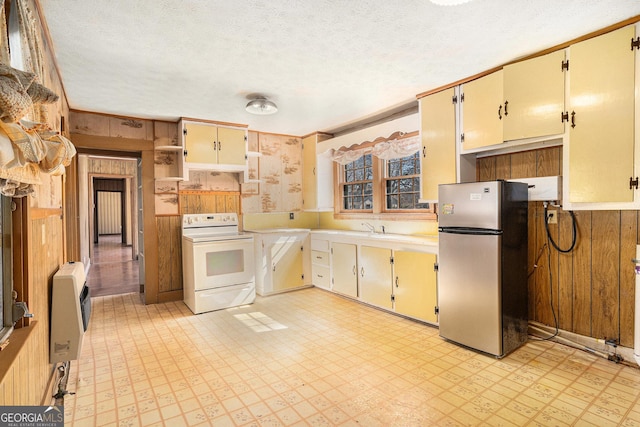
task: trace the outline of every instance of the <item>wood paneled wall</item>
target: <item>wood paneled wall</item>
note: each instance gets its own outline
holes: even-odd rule
[[[55,372],[53,365],[49,363],[49,303],[53,276],[65,259],[62,211],[61,207],[67,200],[62,193],[62,178],[41,175],[42,183],[36,190],[35,197],[27,197],[16,201],[20,206],[19,222],[14,219],[14,242],[18,247],[14,253],[14,264],[19,270],[13,272],[16,286],[20,291],[19,300],[27,300],[30,311],[35,315],[28,325],[15,331],[9,339],[9,344],[0,354],[0,405],[38,405],[50,402],[51,391],[47,389],[49,380]],[[46,121],[51,127],[67,134],[63,124],[69,115],[68,105],[61,81],[56,69],[51,48],[39,18],[38,2],[28,0],[24,3],[33,12],[36,19],[35,28],[43,36],[40,45],[43,55],[43,70],[42,83],[61,97],[57,102],[46,105]]]
[[[181,216],[157,216],[156,221],[158,233],[159,263],[159,300],[164,301],[182,299],[182,253]],[[179,191],[179,208],[180,214],[205,213],[221,213],[234,212],[238,214],[241,223],[240,192]]]
[[[49,305],[53,276],[63,262],[63,253],[61,249],[63,244],[63,227],[59,209],[41,210],[31,210],[28,228],[28,242],[31,249],[27,258],[28,270],[27,290],[30,310],[35,316],[29,327],[20,329],[16,336],[10,337],[10,347],[13,339],[16,345],[22,340],[22,346],[10,363],[0,369],[0,405],[39,405],[43,403],[49,403],[47,385],[52,372],[52,366],[49,362],[49,327],[50,309]],[[0,358],[11,358],[3,352]],[[45,242],[41,241],[45,235]]]
[[[599,339],[617,339],[622,346],[633,347],[635,282],[634,264],[630,261],[635,257],[635,247],[640,241],[638,237],[639,219],[638,211],[574,211],[577,227],[577,242],[573,251],[566,254],[559,252],[549,244],[544,224],[544,211],[542,202],[530,202],[529,207],[529,319],[551,326],[557,325],[560,329]],[[554,147],[517,153],[481,158],[476,161],[478,181],[562,175],[562,147]],[[561,249],[569,248],[572,238],[572,218],[569,212],[556,208],[558,212],[558,224],[549,224],[550,235]]]

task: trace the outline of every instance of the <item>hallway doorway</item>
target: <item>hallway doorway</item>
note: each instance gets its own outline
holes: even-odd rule
[[[87,155],[81,155],[80,164],[80,174],[88,185],[80,191],[81,196],[86,202],[86,245],[83,253],[88,260],[89,270],[87,276],[87,284],[90,288],[92,296],[100,296],[136,292],[141,292],[140,261],[139,262],[138,213],[140,207],[138,191],[138,159]]]

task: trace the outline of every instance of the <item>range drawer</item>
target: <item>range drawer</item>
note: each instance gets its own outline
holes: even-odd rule
[[[313,285],[326,289],[330,289],[330,270],[328,266],[312,265],[312,281]]]
[[[329,253],[315,250],[312,250],[312,263],[325,266],[329,266]]]

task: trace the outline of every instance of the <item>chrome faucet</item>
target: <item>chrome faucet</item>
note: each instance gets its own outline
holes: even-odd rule
[[[368,222],[364,222],[360,224],[364,226],[372,233],[375,233],[375,227],[369,223]]]

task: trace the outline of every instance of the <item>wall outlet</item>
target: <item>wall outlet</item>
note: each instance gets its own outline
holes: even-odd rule
[[[548,210],[547,213],[547,223],[550,224],[557,224],[557,216],[558,214],[556,210]]]
[[[292,220],[294,219],[294,213],[292,212],[290,213],[289,214],[289,219]]]

